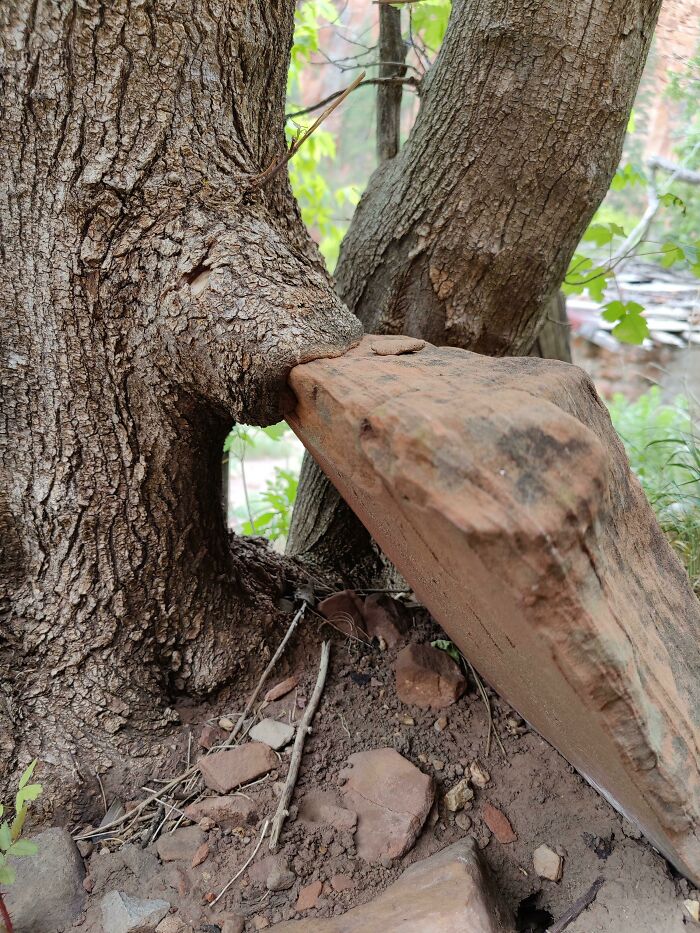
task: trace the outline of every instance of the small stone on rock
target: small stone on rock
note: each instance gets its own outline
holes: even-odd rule
[[[469,805],[475,795],[467,778],[464,778],[456,784],[445,794],[444,801],[448,811],[455,812],[462,810]]]
[[[547,879],[556,882],[561,881],[563,866],[563,861],[562,857],[547,845],[542,843],[533,853],[533,863],[536,874],[541,878]]]
[[[264,743],[273,749],[278,750],[289,744],[294,737],[295,727],[290,724],[279,722],[271,718],[265,718],[251,729],[249,735],[252,740]]]

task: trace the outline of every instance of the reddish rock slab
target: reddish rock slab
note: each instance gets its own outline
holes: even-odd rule
[[[398,858],[412,847],[432,807],[435,789],[434,781],[390,747],[355,753],[348,760],[348,767],[341,772],[340,779],[346,781],[343,791],[344,803],[358,814],[358,820],[355,840],[358,856],[370,862]]]
[[[409,628],[404,609],[399,602],[384,592],[369,595],[365,598],[362,611],[366,630],[370,638],[382,638],[389,647],[395,647],[405,640],[406,634]]]
[[[296,912],[304,912],[316,906],[322,892],[323,885],[321,881],[317,880],[301,888],[295,906]]]
[[[388,888],[374,900],[329,919],[304,919],[276,924],[271,928],[277,933],[514,933],[514,926],[508,912],[498,899],[484,867],[473,839],[469,837],[411,866]]]
[[[249,742],[231,749],[198,758],[198,763],[205,785],[212,790],[225,794],[243,784],[260,777],[278,766],[278,759],[270,747],[260,742]]]
[[[318,603],[317,611],[330,622],[332,626],[345,635],[365,641],[369,641],[369,636],[366,630],[363,614],[363,606],[364,600],[352,590],[344,590],[333,594]]]
[[[395,666],[397,696],[405,703],[427,709],[439,710],[452,704],[465,692],[467,683],[454,661],[446,652],[425,644],[407,646],[398,653]]]
[[[306,793],[299,807],[298,821],[312,828],[324,825],[331,826],[340,832],[354,832],[357,824],[357,813],[339,805],[334,793],[327,791],[311,791]]]
[[[293,368],[289,381],[299,403],[286,419],[435,618],[490,684],[663,852],[681,872],[700,884],[700,607],[681,565],[661,531],[638,482],[631,476],[625,453],[589,377],[576,366],[533,358],[495,359],[452,348],[427,347],[408,355],[378,356],[368,337],[342,357],[315,361]]]
[[[205,840],[203,832],[196,826],[178,828],[173,832],[160,835],[156,843],[156,851],[162,862],[166,862],[182,860],[191,861],[195,853]]]
[[[481,808],[481,814],[484,821],[499,842],[503,844],[509,844],[517,841],[517,836],[509,820],[504,813],[488,802],[485,802]]]
[[[258,810],[255,802],[241,795],[208,797],[186,807],[184,811],[187,817],[196,822],[204,818],[212,819],[216,824],[225,829],[234,829],[246,825],[254,825],[258,819]]]

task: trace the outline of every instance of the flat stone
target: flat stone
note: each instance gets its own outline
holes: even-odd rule
[[[277,864],[272,867],[267,876],[266,883],[267,890],[274,892],[285,891],[292,887],[296,880],[296,874],[285,864]]]
[[[354,833],[357,825],[357,813],[353,810],[340,806],[334,792],[313,790],[306,793],[301,802],[297,819],[301,823],[311,828],[323,825],[331,826],[339,832],[347,832]]]
[[[245,926],[245,918],[239,915],[231,915],[225,917],[221,923],[221,933],[243,933]]]
[[[299,681],[299,677],[295,675],[290,677],[289,677],[275,685],[265,694],[265,702],[269,703],[277,700],[289,693],[298,686]]]
[[[365,628],[370,638],[382,638],[388,647],[395,647],[405,641],[407,632],[409,627],[403,606],[389,595],[384,593],[376,593],[366,597],[363,604],[362,611]]]
[[[341,777],[346,781],[343,791],[344,802],[358,814],[358,821],[355,842],[358,855],[367,861],[373,862],[400,857],[412,847],[432,807],[435,788],[433,779],[423,773],[392,748],[381,748],[351,755]]]
[[[397,696],[406,704],[434,710],[445,708],[455,702],[466,690],[467,682],[452,658],[444,651],[426,644],[418,645],[412,644],[402,649],[397,656],[395,667]]]
[[[294,908],[298,912],[304,912],[315,907],[322,892],[323,885],[321,881],[317,880],[301,888]]]
[[[349,876],[345,874],[340,873],[331,877],[330,882],[332,888],[335,892],[340,893],[346,891],[355,889],[356,885],[353,879]]]
[[[374,900],[328,919],[315,918],[283,922],[272,927],[273,933],[514,933],[515,928],[506,908],[497,898],[473,839],[468,837],[409,867],[399,878]]]
[[[12,860],[17,875],[14,884],[3,889],[3,896],[13,921],[15,933],[53,933],[57,930],[70,926],[82,911],[86,894],[83,884],[85,876],[83,861],[73,840],[68,832],[61,828],[50,828],[30,838],[39,847],[36,855]]]
[[[488,802],[483,802],[481,809],[481,815],[486,825],[500,843],[505,844],[509,844],[517,840],[517,836],[509,820],[503,812]]]
[[[533,852],[533,863],[536,874],[541,878],[557,882],[561,880],[563,868],[563,858],[546,844],[542,844]]]
[[[153,933],[170,909],[170,904],[163,900],[151,900],[135,898],[122,892],[112,891],[105,895],[101,902],[103,933]]]
[[[204,832],[197,826],[179,828],[170,833],[165,833],[159,836],[155,848],[162,862],[168,862],[181,860],[191,862],[195,853],[205,840]]]
[[[353,590],[343,590],[331,595],[318,603],[317,608],[318,613],[328,620],[334,628],[346,635],[365,641],[369,641],[369,636],[366,630],[363,613],[363,606],[364,600]]]
[[[205,785],[212,790],[225,794],[239,786],[262,776],[278,766],[278,759],[270,747],[260,742],[249,742],[231,749],[213,753],[199,758],[198,763]]]
[[[155,930],[155,933],[191,933],[192,926],[176,915],[168,915],[159,923]]]
[[[187,806],[184,811],[187,817],[197,823],[203,819],[210,819],[223,828],[233,830],[245,825],[252,826],[258,822],[258,811],[256,803],[243,795],[228,795],[209,797]]]
[[[630,467],[606,410],[587,375],[576,367],[552,360],[492,358],[449,347],[425,346],[418,354],[376,356],[371,335],[341,357],[320,359],[293,368],[288,379],[298,405],[286,418],[428,610],[490,685],[649,838],[679,871],[700,885],[700,754],[696,740],[700,691],[700,606]]]
[[[295,731],[295,727],[291,724],[280,722],[271,718],[265,718],[250,730],[249,735],[252,740],[262,742],[275,750],[279,750],[290,743],[294,737]]]

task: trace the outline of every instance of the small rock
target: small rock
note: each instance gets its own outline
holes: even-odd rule
[[[444,716],[437,719],[434,724],[434,728],[436,732],[441,733],[447,728],[448,722],[447,717]]]
[[[323,885],[321,881],[317,880],[301,888],[295,906],[296,912],[304,912],[316,906],[316,904],[321,894]]]
[[[94,844],[88,840],[81,840],[76,843],[76,845],[81,856],[85,859],[89,857],[94,850]]]
[[[236,787],[260,777],[278,766],[278,759],[270,747],[260,742],[249,742],[231,749],[200,757],[198,763],[205,785],[215,791],[225,794]]]
[[[239,915],[228,915],[220,925],[221,927],[221,933],[243,933],[245,926],[245,919]]]
[[[435,770],[439,772],[443,770],[445,766],[445,761],[441,759],[435,758],[430,758],[431,764]]]
[[[342,874],[337,874],[331,877],[330,882],[332,890],[339,893],[349,890],[352,890],[356,887],[355,883],[351,877],[341,873]]]
[[[249,735],[252,740],[266,744],[275,750],[279,750],[290,743],[294,737],[295,731],[295,727],[290,724],[282,723],[270,718],[265,718],[251,729]]]
[[[13,863],[16,873],[15,883],[2,893],[13,922],[15,933],[53,933],[57,929],[70,926],[82,911],[86,893],[83,884],[85,873],[84,864],[76,845],[68,832],[61,828],[51,828],[32,837],[32,841],[38,846],[38,853],[32,857],[17,859]]]
[[[112,891],[103,898],[101,904],[103,929],[104,933],[129,933],[134,930],[140,933],[153,933],[170,909],[170,905],[167,901],[138,899],[121,892]]]
[[[253,926],[255,931],[266,929],[270,924],[268,919],[261,915],[257,915],[253,917]]]
[[[183,860],[190,861],[196,851],[204,841],[204,835],[201,829],[196,826],[178,828],[173,833],[166,833],[158,838],[155,848],[162,862],[167,862]]]
[[[199,736],[198,741],[199,746],[208,750],[214,746],[222,743],[226,737],[223,730],[211,724],[205,724],[202,729]]]
[[[371,639],[375,638],[389,647],[395,647],[405,640],[405,636],[408,629],[408,622],[405,616],[405,608],[388,594],[378,593],[366,596],[362,609],[362,613],[366,630]]]
[[[275,701],[289,693],[293,689],[298,686],[299,681],[299,677],[295,675],[289,677],[272,687],[265,695],[264,699],[267,704]]]
[[[191,866],[193,868],[198,866],[205,862],[209,855],[209,846],[207,842],[203,842],[197,849],[192,857]]]
[[[200,819],[197,824],[202,831],[207,833],[216,827],[216,822],[209,817],[204,816]]]
[[[192,927],[176,915],[168,915],[158,925],[156,928],[155,933],[190,933]]]
[[[384,336],[374,336],[370,345],[373,353],[382,356],[388,356],[409,354],[421,351],[427,345],[425,341],[420,339],[408,337],[401,337],[390,335]]]
[[[344,590],[333,594],[320,602],[317,607],[318,613],[328,620],[332,626],[344,634],[365,641],[369,641],[369,635],[366,630],[363,614],[363,599],[356,594],[354,590]]]
[[[254,825],[258,818],[257,807],[255,802],[241,795],[230,795],[205,798],[186,807],[184,811],[188,818],[198,823],[205,819],[211,820],[223,828],[236,829],[244,825]]]
[[[461,810],[470,805],[474,797],[474,793],[467,778],[463,778],[446,793],[444,799],[445,805],[450,812],[456,812]]]
[[[462,811],[457,813],[455,819],[455,823],[462,831],[467,832],[471,827],[472,821],[468,814]]]
[[[397,694],[402,702],[426,709],[442,709],[454,703],[465,691],[467,684],[459,669],[451,657],[445,652],[424,643],[423,645],[408,645],[400,651],[395,662],[396,686]]]
[[[628,838],[635,840],[639,840],[643,838],[643,833],[639,830],[635,824],[623,817],[622,820],[622,833]]]
[[[94,888],[94,878],[88,876],[83,879],[83,887],[86,893],[91,893]]]
[[[700,901],[692,899],[687,899],[683,902],[686,910],[690,916],[696,923],[700,923]]]
[[[218,724],[219,727],[226,732],[230,732],[234,729],[235,725],[231,719],[227,717],[223,717],[219,719]]]
[[[500,843],[507,844],[514,842],[517,837],[508,818],[498,809],[490,803],[486,802],[482,805],[481,814],[483,819],[489,829],[495,836]]]
[[[561,880],[563,868],[563,861],[562,857],[547,845],[542,843],[533,853],[533,863],[536,874],[541,878],[547,879],[556,882]]]
[[[266,887],[270,892],[277,892],[287,890],[293,886],[296,880],[296,875],[289,867],[275,862],[266,879]]]
[[[478,787],[485,788],[490,781],[490,774],[478,761],[474,761],[469,764],[469,769],[472,782],[474,784]]]

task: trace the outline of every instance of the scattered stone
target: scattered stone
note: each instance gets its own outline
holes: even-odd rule
[[[76,843],[76,845],[81,856],[86,859],[91,855],[94,850],[94,844],[88,840],[81,840]]]
[[[273,933],[419,933],[514,933],[514,926],[506,909],[495,897],[484,866],[473,839],[467,837],[405,870],[399,879],[373,900],[332,918],[291,921],[275,925]]]
[[[204,834],[198,826],[177,828],[174,832],[164,834],[159,837],[155,847],[158,855],[162,862],[167,862],[183,860],[190,861],[195,853],[204,841]]]
[[[690,916],[696,923],[700,923],[700,901],[692,899],[687,899],[683,902],[686,910]]]
[[[466,807],[470,806],[474,796],[474,793],[467,778],[463,778],[446,793],[444,799],[445,805],[450,812],[456,812],[462,810]]]
[[[266,692],[264,699],[267,704],[275,701],[286,695],[299,685],[299,676],[293,675],[280,682]]]
[[[400,651],[395,662],[396,686],[397,693],[402,702],[426,709],[442,709],[454,703],[466,690],[466,681],[451,657],[445,652],[426,644],[407,646]]]
[[[431,766],[437,771],[440,772],[445,769],[445,761],[434,757],[430,759]]]
[[[253,926],[256,931],[265,929],[269,927],[269,920],[265,917],[261,915],[257,915],[253,917]]]
[[[455,819],[455,823],[462,831],[467,832],[471,827],[472,821],[469,815],[463,811],[456,813]]]
[[[296,880],[296,874],[286,865],[276,862],[273,866],[268,874],[266,881],[266,889],[273,892],[285,891],[292,887]]]
[[[397,355],[410,354],[418,352],[427,346],[426,341],[417,338],[389,335],[375,335],[371,337],[371,349],[374,354],[382,356],[392,356]]]
[[[413,717],[409,716],[406,715],[401,718],[401,723],[408,726],[413,726],[415,725],[415,721]]]
[[[335,892],[340,893],[345,891],[352,890],[356,887],[354,880],[348,875],[340,873],[331,877],[330,882],[331,887]]]
[[[372,350],[373,337],[369,336],[338,358],[322,358],[293,368],[288,381],[298,403],[288,421],[382,549],[435,618],[488,682],[555,748],[638,825],[679,871],[700,885],[700,777],[690,752],[697,730],[700,605],[638,482],[632,477],[625,453],[588,376],[578,368],[530,358],[495,359],[451,347],[428,346],[415,355],[378,357]],[[571,519],[585,515],[586,533]]]
[[[542,844],[533,852],[533,861],[535,872],[541,878],[547,879],[554,882],[560,882],[563,870],[563,858],[546,844]]]
[[[436,732],[441,733],[447,728],[448,722],[447,717],[444,716],[437,719],[434,724],[434,728]]]
[[[76,845],[68,832],[61,828],[51,828],[32,837],[32,841],[38,846],[38,853],[31,858],[14,859],[13,866],[16,871],[15,883],[2,892],[13,922],[15,933],[53,933],[57,929],[70,926],[82,911],[86,893],[83,883],[85,875],[84,864]]]
[[[245,926],[245,918],[239,915],[226,915],[225,918],[218,918],[220,921],[221,933],[243,933]]]
[[[269,718],[265,718],[251,729],[249,735],[252,740],[264,743],[273,749],[278,750],[289,744],[294,737],[295,729],[293,725],[285,723]]]
[[[365,641],[369,641],[369,636],[366,630],[363,615],[363,599],[352,590],[344,590],[331,595],[317,604],[317,612],[328,620],[335,628],[344,634]]]
[[[639,840],[643,838],[643,834],[635,824],[623,817],[622,820],[622,833],[628,838],[635,840]]]
[[[277,767],[278,759],[270,747],[260,742],[249,742],[231,749],[200,757],[198,763],[205,785],[211,789],[224,794],[241,785],[258,778]]]
[[[217,726],[210,724],[205,724],[202,729],[199,736],[198,741],[199,746],[208,750],[215,746],[220,744],[225,740],[226,736],[225,732]]]
[[[298,821],[310,827],[325,825],[332,826],[339,832],[355,832],[358,816],[355,811],[340,806],[335,795],[331,792],[314,790],[306,793],[299,808]]]
[[[514,842],[517,837],[508,818],[498,809],[488,802],[484,802],[481,809],[481,814],[484,821],[489,829],[495,836],[500,843],[507,844]]]
[[[226,717],[221,717],[218,722],[219,727],[226,732],[230,733],[234,728],[235,724],[230,718]]]
[[[192,927],[175,914],[166,916],[156,927],[155,933],[190,933]]]
[[[188,818],[200,824],[203,819],[208,819],[212,820],[221,827],[233,830],[244,825],[254,825],[258,819],[257,807],[255,802],[241,795],[230,795],[205,798],[186,807],[184,811]]]
[[[319,879],[301,888],[295,906],[296,912],[304,912],[316,906],[318,900],[321,894],[323,885]]]
[[[380,748],[350,755],[347,768],[340,775],[347,781],[343,790],[344,801],[359,815],[355,840],[358,856],[371,862],[400,857],[412,847],[432,807],[435,786],[432,778],[422,772],[392,748]]]
[[[483,788],[487,786],[491,779],[488,771],[477,761],[474,761],[469,764],[469,769],[472,783],[478,787]]]
[[[408,627],[403,606],[396,600],[387,594],[379,593],[366,596],[362,609],[365,627],[369,637],[384,641],[387,646],[393,648],[404,641]]]
[[[191,867],[193,868],[199,866],[207,860],[210,850],[207,842],[203,842],[197,849],[192,858]]]
[[[103,898],[101,904],[103,929],[103,933],[129,933],[134,930],[140,933],[153,933],[170,909],[170,904],[163,900],[150,900],[134,898],[122,892],[112,891]]]

